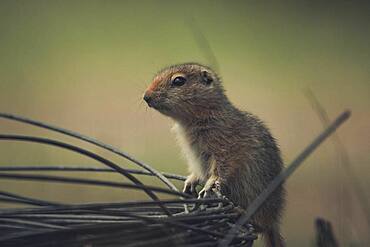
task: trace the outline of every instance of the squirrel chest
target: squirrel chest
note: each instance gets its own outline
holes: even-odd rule
[[[208,137],[196,135],[192,134],[194,133],[190,133],[180,124],[176,122],[172,129],[175,134],[176,134],[177,140],[182,150],[182,152],[187,161],[188,165],[189,172],[193,173],[202,180],[206,180],[208,171],[211,154],[209,151],[205,139]]]

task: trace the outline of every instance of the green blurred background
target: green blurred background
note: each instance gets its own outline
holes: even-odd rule
[[[186,174],[186,164],[170,130],[172,121],[147,108],[140,98],[156,71],[171,64],[192,61],[209,64],[190,27],[189,20],[193,18],[207,39],[218,60],[225,87],[231,100],[242,109],[253,112],[265,121],[280,144],[285,162],[289,163],[322,129],[322,124],[304,94],[304,89],[311,88],[332,119],[344,109],[352,109],[353,115],[349,122],[339,130],[339,135],[348,150],[354,172],[358,175],[367,197],[370,198],[370,130],[370,28],[369,5],[350,1],[337,2],[311,1],[264,2],[258,1],[66,1],[12,1],[1,0],[0,5],[0,111],[18,114],[41,120],[86,134],[118,147],[162,171]],[[342,246],[369,241],[369,226],[338,159],[333,143],[328,141],[305,162],[305,165],[287,182],[288,202],[283,221],[283,231],[289,246],[312,246],[314,240],[313,223],[315,217],[322,216],[331,221]],[[48,185],[32,182],[15,182],[0,180],[1,190],[58,201],[79,202],[118,201],[146,198],[140,193],[123,193],[119,190],[61,185]],[[0,165],[54,164],[99,165],[81,156],[42,145],[7,142],[0,142]],[[0,133],[19,133],[55,137],[78,145],[82,143],[46,131],[4,120],[0,120]],[[134,166],[92,146],[83,144],[87,149],[106,155],[126,167]],[[115,175],[82,174],[86,176],[121,180]]]

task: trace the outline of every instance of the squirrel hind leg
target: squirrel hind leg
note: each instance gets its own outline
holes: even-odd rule
[[[266,230],[262,233],[265,244],[264,246],[267,247],[285,247],[285,241],[280,232],[279,226],[277,225],[275,225],[270,228]]]

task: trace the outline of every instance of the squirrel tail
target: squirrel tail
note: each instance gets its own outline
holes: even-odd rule
[[[274,226],[270,228],[263,232],[263,238],[265,243],[265,247],[284,247],[285,245],[285,243],[284,239],[280,233],[280,231],[279,226],[275,225]]]

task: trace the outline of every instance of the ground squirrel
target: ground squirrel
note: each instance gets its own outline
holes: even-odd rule
[[[238,109],[228,100],[220,80],[216,73],[208,67],[194,63],[187,63],[168,67],[159,72],[154,78],[144,95],[144,99],[149,106],[170,117],[176,122],[174,129],[177,133],[178,138],[188,162],[190,173],[184,185],[184,192],[191,193],[196,193],[196,186],[200,183],[205,185],[199,193],[199,197],[207,197],[217,186],[221,193],[238,205],[245,209],[281,171],[283,167],[279,149],[274,139],[267,128],[256,116]],[[279,223],[284,203],[284,188],[280,187],[265,203],[253,217],[251,222],[263,235],[267,246],[283,246],[284,242],[280,232]]]

